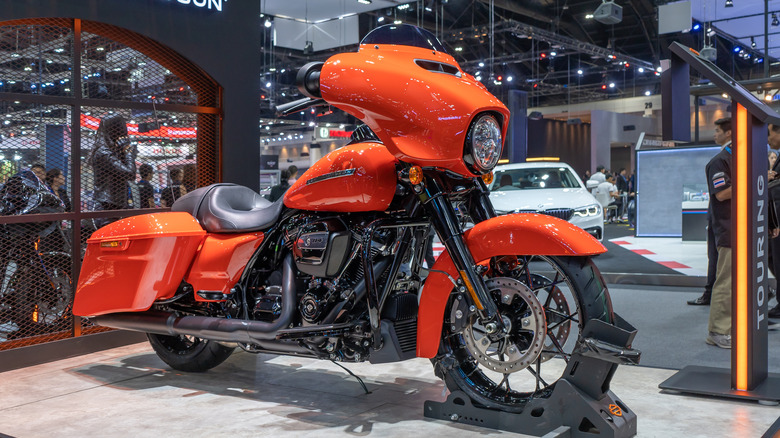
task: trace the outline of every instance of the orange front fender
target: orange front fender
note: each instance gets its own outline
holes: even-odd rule
[[[493,218],[478,224],[464,233],[464,239],[474,259],[477,263],[499,255],[529,255],[574,256],[596,255],[606,252],[606,248],[584,230],[565,221],[550,216],[535,214],[514,214]],[[439,272],[431,272],[425,281],[419,305],[417,341],[417,357],[433,358],[438,350],[442,329],[445,307],[453,286],[451,280],[445,275]],[[444,251],[434,265],[433,270],[446,272],[453,278],[457,279],[459,275],[448,253]]]

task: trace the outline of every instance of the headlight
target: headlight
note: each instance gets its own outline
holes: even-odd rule
[[[489,114],[485,114],[478,117],[472,124],[466,137],[464,153],[464,159],[470,170],[480,175],[491,171],[496,165],[500,157],[502,146],[502,135],[501,126],[495,117]]]
[[[598,204],[594,204],[588,206],[577,209],[574,211],[574,215],[581,217],[588,217],[600,215],[602,214],[601,210],[601,206]]]

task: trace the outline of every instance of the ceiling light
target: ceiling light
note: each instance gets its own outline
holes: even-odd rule
[[[587,19],[591,19],[593,18],[593,14],[586,14],[585,17]]]
[[[664,70],[661,69],[663,68],[659,66],[659,67],[656,68],[656,70],[659,74],[660,73]]]
[[[582,69],[578,69],[577,72],[579,75],[583,75],[583,71]]]
[[[726,99],[730,98],[729,97],[727,93],[722,93],[722,97]]]
[[[611,82],[610,84],[609,82],[609,88],[613,88],[615,87],[615,83]]]
[[[461,47],[456,47],[455,50],[456,52],[460,52],[464,49]]]
[[[695,23],[692,28],[693,31],[697,31],[701,29],[701,25],[699,23]]]
[[[651,94],[652,93],[648,90],[644,92],[645,96],[650,96]]]
[[[268,19],[266,19],[264,23],[264,25],[266,28],[270,28],[272,26],[272,22]]]
[[[644,69],[643,67],[639,67],[638,70],[639,73],[644,73]]]
[[[397,7],[397,9],[401,10],[405,10],[410,8],[410,4],[402,4]]]
[[[357,0],[357,2],[361,4],[365,4],[367,5],[372,3],[372,0]]]
[[[382,16],[381,16],[376,20],[379,22],[383,22],[385,18]]]
[[[725,6],[726,8],[733,7],[733,0],[726,0],[725,2]]]
[[[779,26],[780,24],[780,19],[779,21],[776,13],[772,13],[772,20],[771,25],[774,26]]]
[[[738,53],[742,50],[740,46],[735,46],[733,47],[733,51],[734,53]]]
[[[403,22],[400,20],[395,20],[393,23],[397,25],[397,24],[401,24]]]
[[[483,67],[486,65],[482,62],[481,61],[478,65],[480,66],[478,67]]]
[[[513,77],[511,76],[507,76],[507,79],[506,77],[507,82],[511,82],[513,81]]]
[[[271,82],[268,82],[264,85],[268,88],[270,88],[272,86]]]
[[[551,51],[550,54],[550,56],[554,56],[553,57],[557,55],[557,52],[555,51]]]
[[[773,100],[773,96],[769,94],[766,94],[765,99],[767,101],[771,101]]]
[[[751,37],[751,47],[754,48],[756,47],[756,43],[754,37]]]

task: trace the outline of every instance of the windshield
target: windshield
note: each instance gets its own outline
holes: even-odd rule
[[[441,42],[430,32],[412,25],[402,24],[390,24],[375,29],[366,35],[360,44],[382,44],[399,45],[419,47],[449,54]]]
[[[555,188],[582,188],[575,175],[567,167],[543,167],[540,168],[504,169],[495,171],[495,177],[491,187],[491,191],[498,191]]]

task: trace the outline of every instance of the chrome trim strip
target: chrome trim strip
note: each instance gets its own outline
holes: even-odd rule
[[[350,168],[352,169],[347,169],[328,173],[308,179],[305,184],[308,185],[327,180],[341,177],[350,176],[354,174],[356,170],[355,168]]]

